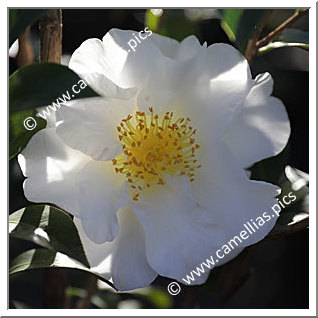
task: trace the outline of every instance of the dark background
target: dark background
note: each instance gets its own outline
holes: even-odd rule
[[[296,234],[277,240],[259,244],[246,255],[242,255],[222,268],[213,270],[206,285],[189,288],[183,285],[181,294],[171,298],[170,308],[309,308],[309,268],[308,229]],[[286,164],[308,173],[309,157],[309,103],[308,52],[297,48],[281,48],[255,58],[251,66],[253,75],[266,71],[271,73],[275,83],[273,95],[279,97],[284,102],[291,122],[292,134],[288,145],[283,154],[268,162],[269,173],[278,175]],[[131,10],[85,9],[81,10],[65,9],[63,13],[63,54],[71,54],[87,38],[102,38],[111,28],[130,29],[138,31],[144,29],[144,21],[145,9]],[[48,270],[35,270],[14,275],[10,281],[10,304],[12,308],[19,307],[46,308],[45,291],[48,287],[46,277]],[[179,31],[178,35],[181,39],[195,31],[201,43],[205,41],[209,44],[218,42],[231,43],[220,25],[219,19],[213,17],[190,22],[183,10],[164,10],[164,15],[168,11],[175,15],[174,22]],[[31,204],[24,198],[22,186],[24,178],[15,157],[9,163],[9,197],[10,213]],[[129,294],[114,295],[107,291],[103,291],[103,296],[109,308],[117,308],[119,300],[137,299],[142,308],[157,308],[152,301]],[[244,260],[247,274],[235,292],[227,296],[222,294],[227,284],[231,282],[231,273],[237,269],[236,261]],[[67,270],[67,285],[85,289],[90,278],[88,274],[72,270]],[[275,10],[263,34],[267,33],[291,15],[295,10]],[[15,239],[10,239],[10,259],[34,245]],[[32,28],[33,47],[37,56],[38,49],[38,26],[36,22]],[[292,27],[308,31],[308,15],[295,23]],[[152,285],[161,287],[164,291],[170,280],[159,277]],[[10,74],[16,69],[15,60],[10,58]],[[71,300],[75,304],[76,297]],[[95,304],[91,308],[98,308]],[[274,162],[276,166],[270,166]]]

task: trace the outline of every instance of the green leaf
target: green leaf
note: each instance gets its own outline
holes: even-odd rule
[[[17,38],[22,34],[24,30],[36,20],[42,16],[48,11],[50,10],[47,9],[10,9],[9,12],[9,48]]]
[[[256,29],[256,27],[263,18],[267,10],[265,9],[225,9],[220,11],[222,18],[221,25],[231,40],[235,42],[239,50],[244,54],[247,44],[248,40]]]
[[[84,271],[91,274],[95,276],[99,279],[103,281],[115,289],[112,283],[107,280],[101,276],[91,271],[86,267],[77,261],[66,255],[59,252],[54,251],[47,249],[31,249],[17,256],[11,263],[9,270],[9,274],[12,275],[26,270],[35,269],[54,267],[75,269]]]
[[[70,216],[61,210],[47,205],[34,205],[22,209],[15,212],[9,216],[9,234],[13,237],[33,242],[54,252],[60,252],[69,256],[89,267],[89,263],[87,259],[76,228]]]
[[[264,17],[267,11],[266,9],[246,9],[243,14],[240,20],[237,31],[236,38],[236,42],[241,52],[244,53],[249,39],[255,31],[257,26]]]
[[[283,151],[277,155],[269,158],[264,159],[256,163],[249,169],[252,173],[250,179],[255,180],[263,181],[274,184],[279,185],[281,184],[280,178],[284,172],[286,166],[288,162],[288,159],[290,155],[290,141]]]
[[[46,121],[43,119],[35,116],[37,112],[33,109],[34,110],[26,110],[15,112],[10,114],[9,119],[9,159],[11,159],[23,150],[33,135],[37,132],[42,129],[46,127]],[[30,119],[30,127],[27,122],[31,116],[35,121],[35,122]],[[34,129],[30,129],[33,127],[34,124]],[[28,127],[29,129],[25,128]]]
[[[135,291],[130,292],[130,294],[134,295],[140,298],[149,302],[157,308],[164,309],[171,308],[173,304],[173,300],[171,295],[164,290],[164,289],[153,286],[147,286],[149,287],[142,288]]]
[[[65,66],[53,63],[34,63],[18,70],[11,75],[9,81],[9,100],[10,112],[25,109],[31,109],[42,106],[50,105],[58,99],[67,96],[71,99],[100,96],[88,86],[81,90],[80,90],[81,79],[71,70]],[[78,85],[76,89],[80,91],[77,95],[72,90],[72,85]]]
[[[147,10],[145,17],[145,25],[151,30],[162,35],[170,37],[180,41],[186,37],[190,35],[195,35],[198,37],[197,23],[190,20],[184,15],[184,10],[178,9],[171,9],[169,10],[163,9],[163,13],[159,16],[155,16],[151,10]]]
[[[119,295],[121,295],[120,294],[109,292],[105,292],[100,290],[96,290],[96,292],[91,296],[90,300],[91,304],[92,304],[98,308],[105,309],[117,309],[119,303],[121,299]],[[84,289],[71,286],[66,289],[66,294],[69,296],[74,297],[83,298],[87,296],[87,291]]]
[[[244,12],[244,9],[222,9],[220,10],[219,10],[222,16],[222,18],[221,25],[231,41],[235,42],[236,38],[237,30],[239,23],[240,20]]]
[[[290,28],[291,29],[287,29],[283,30],[281,34],[279,35],[277,40],[284,42],[291,43],[296,43],[309,44],[309,32],[304,31],[296,29]]]
[[[12,300],[12,303],[14,307],[13,309],[32,309],[29,305],[23,302],[18,301],[14,300]]]

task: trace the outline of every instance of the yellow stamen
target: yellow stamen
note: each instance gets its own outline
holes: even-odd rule
[[[167,112],[161,116],[153,113],[153,108],[149,107],[150,114],[148,115],[144,112],[137,111],[135,117],[135,124],[130,120],[134,117],[130,115],[123,119],[117,128],[119,136],[118,136],[123,148],[123,153],[112,160],[116,173],[124,174],[130,186],[133,200],[138,201],[140,195],[144,188],[149,188],[154,184],[165,185],[165,175],[179,176],[186,175],[192,183],[195,179],[194,170],[202,166],[194,163],[198,162],[195,158],[196,152],[199,147],[195,142],[194,136],[196,132],[191,126],[187,126],[191,119],[180,118],[173,122],[173,112]]]

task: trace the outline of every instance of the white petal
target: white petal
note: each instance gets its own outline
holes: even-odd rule
[[[250,69],[246,60],[237,50],[230,46],[225,44],[213,44],[205,50],[205,54],[201,54],[203,62],[195,62],[196,69],[193,69],[191,77],[190,87],[186,87],[183,93],[183,107],[188,113],[193,122],[194,127],[206,142],[210,139],[214,140],[220,137],[226,128],[230,125],[232,120],[241,109],[245,99],[250,89],[251,81]]]
[[[273,214],[271,209],[273,205],[277,203],[276,197],[280,192],[278,187],[268,183],[250,180],[248,179],[244,170],[235,157],[222,142],[214,144],[209,153],[204,156],[201,160],[202,167],[196,171],[196,181],[192,185],[194,197],[201,206],[208,210],[211,218],[217,224],[225,231],[228,239],[240,233],[244,228],[244,223],[254,220],[259,216],[263,217],[263,213],[267,212],[271,217],[260,229],[246,240],[242,242],[241,246],[247,246],[256,243],[265,237],[273,227],[277,220],[277,216]]]
[[[114,57],[118,55],[122,56],[126,54],[125,61],[121,61],[119,69],[115,78],[110,72],[105,75],[122,87],[137,87],[141,90],[138,99],[138,107],[158,106],[161,104],[167,103],[175,97],[180,75],[183,71],[182,65],[167,57],[160,50],[151,39],[151,35],[137,44],[134,53],[128,45],[132,41],[136,41],[135,37],[139,32],[124,30],[112,29],[104,36],[103,41],[106,52],[111,51],[113,55],[111,56],[107,53],[108,63],[114,65],[118,64]],[[164,90],[165,94],[161,94]]]
[[[179,63],[164,55],[170,50],[174,50],[171,46],[172,41],[176,47],[177,43],[172,40],[156,36],[153,42],[151,36],[142,35],[145,37],[139,44],[134,36],[138,36],[138,32],[127,30],[111,29],[104,37],[102,42],[95,39],[91,39],[84,42],[74,53],[70,62],[70,68],[79,74],[83,75],[96,72],[104,75],[120,87],[126,88],[137,87],[140,91],[138,98],[138,106],[147,108],[150,106],[157,107],[174,99],[179,85],[179,79],[187,76],[184,71],[186,63]],[[134,52],[129,45],[133,43],[137,44]],[[156,45],[160,42],[161,49]],[[163,90],[166,94],[161,94]],[[94,61],[98,59],[98,63]]]
[[[210,63],[206,66],[212,78],[216,78],[221,76],[230,80],[246,80],[251,78],[250,68],[247,61],[241,53],[236,49],[232,46],[227,44],[221,43],[213,44],[207,48],[208,52],[208,59]]]
[[[101,275],[107,279],[111,279],[118,290],[123,291],[131,290],[147,286],[156,278],[157,274],[148,264],[145,253],[145,240],[143,230],[138,220],[130,208],[119,209],[118,218],[120,232],[113,242],[109,242],[102,244],[95,244],[86,236],[79,219],[75,218],[74,221],[77,227],[88,259],[93,271]]]
[[[74,52],[70,60],[69,64],[69,68],[76,72],[78,74],[85,74],[98,73],[106,75],[108,74],[115,75],[111,72],[120,66],[120,63],[124,63],[125,57],[121,55],[112,55],[112,47],[108,47],[106,51],[102,41],[98,39],[94,38],[93,39],[89,39],[83,42],[79,48]],[[119,62],[113,67],[109,60],[112,57],[116,57],[112,62]],[[118,70],[120,73],[120,68]]]
[[[138,107],[143,110],[147,110],[151,105],[156,112],[179,111],[181,115],[183,110],[191,115],[198,126],[205,126],[200,131],[206,131],[206,135],[216,138],[223,134],[224,129],[229,125],[232,119],[241,108],[251,85],[251,77],[248,64],[244,57],[234,48],[226,44],[214,44],[209,47],[201,46],[197,39],[193,36],[186,38],[179,44],[175,41],[155,34],[151,35],[136,45],[135,52],[128,52],[129,48],[128,43],[132,41],[137,41],[138,32],[125,30],[111,29],[103,39],[103,45],[96,40],[91,40],[79,48],[72,57],[74,63],[69,66],[78,73],[86,74],[92,71],[102,73],[119,86],[124,87],[138,87],[140,91],[138,97]],[[98,65],[90,58],[91,54],[99,59]]]
[[[184,277],[209,257],[224,240],[225,236],[222,229],[208,219],[206,213],[192,198],[190,186],[183,177],[172,177],[167,179],[169,185],[154,187],[147,193],[143,194],[139,201],[131,206],[143,227],[146,239],[146,253],[150,266],[156,270],[159,274],[182,282],[182,278]],[[209,273],[208,271],[196,280],[194,284],[202,284],[207,278]]]
[[[174,39],[154,33],[148,38],[160,49],[160,50],[163,55],[172,59],[177,60],[184,60],[192,58],[197,52],[201,47],[200,43],[196,37],[192,35],[187,37],[188,38],[183,39],[181,43]]]
[[[27,177],[24,183],[24,192],[27,199],[33,202],[47,202],[55,204],[73,214],[78,215],[77,189],[74,185],[74,181],[77,174],[90,159],[89,157],[81,153],[66,146],[56,133],[54,128],[50,128],[41,130],[32,137],[27,146],[18,157],[19,163],[25,177]]]
[[[119,208],[126,206],[129,199],[129,195],[124,184],[125,179],[121,176],[115,173],[112,163],[110,161],[104,162],[90,160],[78,174],[75,183],[78,188],[79,206],[79,216],[86,234],[91,240],[98,244],[113,240],[117,235],[119,230],[116,215]]]
[[[116,127],[120,124],[121,120],[125,118],[131,113],[135,103],[135,99],[123,100],[108,100],[96,97],[78,100],[71,102],[69,106],[64,106],[56,113],[57,121],[62,121],[57,128],[57,132],[67,145],[75,149],[77,149],[97,160],[110,160],[122,152],[122,148],[119,142]]]
[[[18,39],[14,41],[14,42],[9,49],[9,57],[14,58],[16,57],[19,51],[19,41]]]
[[[130,87],[136,85],[130,85],[127,72],[122,73],[128,62],[129,56],[128,48],[129,49],[128,43],[131,39],[134,40],[133,31],[112,29],[104,36],[103,41],[96,39],[90,39],[85,41],[73,54],[70,61],[69,67],[77,73],[80,74],[99,73],[104,75],[118,85],[124,87]],[[130,55],[131,58],[133,56],[133,52]]]
[[[169,44],[168,38],[162,37],[160,41],[156,38],[157,34],[153,34],[158,47],[165,56],[157,56],[148,68],[151,72],[146,76],[147,80],[139,85],[142,88],[138,97],[138,105],[142,110],[147,111],[149,106],[152,106],[156,112],[164,112],[171,111],[178,112],[182,115],[183,110],[187,109],[188,95],[192,96],[193,87],[198,78],[205,70],[204,64],[206,53],[206,48],[201,46],[198,40],[193,35],[186,38],[180,43],[173,45]],[[142,48],[135,53],[141,54],[146,54],[146,48]],[[172,51],[173,56],[166,58],[166,51]],[[196,103],[191,103],[189,107],[194,110]],[[138,67],[137,61],[135,64]]]
[[[290,126],[287,113],[283,103],[277,98],[269,96],[272,93],[273,81],[270,74],[266,73],[256,77],[254,86],[251,90],[246,99],[243,109],[226,132],[223,138],[230,148],[236,155],[240,161],[243,167],[247,167],[260,160],[276,155],[282,151],[286,145],[290,134]]]
[[[154,33],[152,33],[152,34],[149,38],[160,50],[163,55],[172,59],[174,59],[176,56],[180,44],[177,40],[164,36]]]
[[[198,40],[194,35],[191,35],[182,40],[178,49],[177,55],[177,59],[182,60],[186,60],[191,58],[198,54],[202,48],[199,41]]]
[[[173,83],[173,93],[170,95],[171,101],[165,104],[159,104],[154,103],[155,109],[159,106],[161,112],[173,111],[179,116],[190,117],[194,127],[200,137],[207,145],[223,135],[224,131],[229,127],[232,121],[240,111],[250,90],[252,83],[249,66],[245,58],[234,48],[226,44],[214,44],[207,48],[196,46],[195,53],[191,58],[181,62],[174,62],[181,67],[181,71],[175,71],[179,68],[169,69],[173,73],[170,77],[174,79]],[[146,93],[153,92],[150,82],[145,91]],[[158,89],[157,95],[163,88],[162,84],[157,84]],[[195,38],[187,38],[188,42],[195,41]],[[154,98],[154,102],[160,99]],[[150,96],[147,100],[151,100]]]
[[[111,99],[122,99],[127,100],[133,98],[137,92],[137,88],[122,88],[114,83],[104,75],[96,72],[95,73],[85,74],[83,75],[79,74],[89,86],[93,88],[97,93],[106,98]]]

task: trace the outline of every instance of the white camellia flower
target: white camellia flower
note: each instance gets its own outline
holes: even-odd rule
[[[267,211],[277,202],[278,187],[268,183],[248,179],[245,169],[260,160],[278,154],[286,145],[290,132],[289,120],[283,103],[272,95],[273,81],[269,73],[262,74],[252,79],[247,61],[236,49],[226,44],[201,45],[193,35],[180,42],[154,33],[140,42],[134,52],[128,52],[128,42],[137,34],[132,31],[113,29],[102,39],[88,39],[72,55],[69,67],[83,78],[95,78],[89,83],[102,97],[90,98],[73,101],[50,117],[47,127],[36,133],[18,159],[25,176],[24,191],[28,200],[35,202],[50,202],[72,213],[93,271],[112,281],[118,290],[130,290],[149,285],[158,274],[179,281],[243,229],[243,224]],[[235,257],[243,248],[264,238],[274,226],[277,218],[272,218],[238,247],[219,260],[218,266]],[[210,272],[206,271],[192,283],[201,284],[205,282]]]

